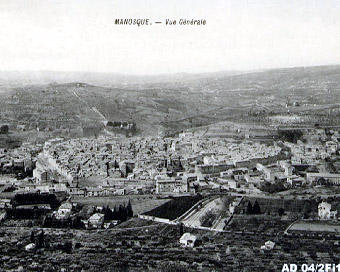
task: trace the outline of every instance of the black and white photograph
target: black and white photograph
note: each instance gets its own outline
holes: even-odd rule
[[[7,272],[192,272],[196,271],[233,272],[340,272],[340,0],[143,0],[0,0],[0,271]]]

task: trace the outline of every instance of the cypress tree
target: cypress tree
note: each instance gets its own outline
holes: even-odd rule
[[[261,212],[261,211],[258,201],[256,200],[253,207],[253,213],[256,214],[260,214]]]
[[[31,233],[30,239],[31,243],[35,243],[35,236],[33,230]]]
[[[248,214],[253,214],[253,207],[250,201],[248,201],[248,204],[246,212]]]
[[[43,247],[45,243],[44,240],[44,234],[43,230],[42,230],[39,235],[38,237],[38,241],[37,248],[39,248]]]
[[[128,217],[133,217],[133,212],[131,203],[130,198],[127,206],[127,211]]]

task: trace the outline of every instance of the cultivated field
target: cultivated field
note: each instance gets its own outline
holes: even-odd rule
[[[329,232],[340,233],[340,225],[329,222],[317,221],[300,221],[295,223],[289,228],[288,232],[289,231],[303,231],[322,232]]]

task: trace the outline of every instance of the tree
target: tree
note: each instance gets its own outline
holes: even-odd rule
[[[38,238],[37,248],[41,248],[45,245],[44,238],[44,234],[43,230],[42,230],[39,235]]]
[[[256,200],[253,207],[253,214],[261,214],[261,211],[258,201]]]
[[[33,230],[31,233],[30,239],[31,243],[35,243],[35,236]]]
[[[114,121],[113,124],[114,127],[118,127],[121,126],[121,122],[117,121]]]
[[[250,201],[248,201],[248,203],[246,213],[249,214],[253,214],[253,207]]]
[[[281,207],[278,211],[278,215],[280,216],[284,215],[284,209],[282,208]]]
[[[184,224],[182,223],[180,223],[180,235],[181,237],[184,233]]]
[[[8,125],[4,125],[0,127],[0,134],[7,134],[9,130],[9,129]]]
[[[133,212],[131,203],[130,198],[127,206],[127,213],[128,217],[133,217]]]
[[[304,219],[308,219],[309,218],[310,208],[309,204],[308,204],[306,201],[302,207],[301,212],[301,213]]]
[[[83,228],[85,228],[85,226],[82,220],[82,217],[80,216],[76,216],[72,223],[73,227],[74,228],[78,229]]]
[[[69,254],[73,252],[72,251],[73,245],[71,241],[68,241],[64,243],[64,251]]]
[[[295,143],[302,138],[303,134],[302,130],[294,129],[292,130],[279,130],[278,132],[279,138],[289,142]]]
[[[223,209],[224,209],[228,210],[229,208],[230,203],[232,202],[233,198],[225,197],[223,199]]]
[[[7,187],[7,188],[2,191],[4,192],[12,192],[16,190],[18,188],[16,187],[12,185],[13,186]]]
[[[119,216],[119,220],[124,221],[126,221],[128,216],[127,214],[127,210],[125,206],[121,205],[120,205],[118,210]]]
[[[114,167],[115,169],[119,169],[119,165],[117,161],[115,159],[114,163]]]
[[[216,218],[216,215],[211,211],[209,211],[201,217],[200,220],[201,225],[207,227],[212,227],[213,223]]]

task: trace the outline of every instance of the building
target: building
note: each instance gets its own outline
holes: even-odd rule
[[[301,177],[294,175],[287,177],[287,183],[293,188],[297,187],[301,187],[305,182],[305,179]]]
[[[157,194],[172,193],[183,193],[188,191],[188,187],[186,183],[180,178],[181,179],[173,179],[167,178],[169,179],[162,179],[156,180],[156,192]]]
[[[84,196],[86,195],[86,191],[85,188],[80,188],[76,186],[70,186],[66,188],[67,192],[70,196]]]
[[[188,247],[194,247],[195,242],[197,238],[195,235],[189,233],[185,233],[181,236],[180,241],[181,246]]]
[[[63,219],[67,218],[71,215],[72,207],[72,203],[70,202],[66,202],[62,204],[59,208],[57,212],[56,217],[58,219]]]
[[[337,211],[332,211],[331,208],[331,204],[328,203],[323,201],[318,206],[318,215],[321,220],[326,220],[335,219],[337,214]]]
[[[333,141],[327,141],[326,144],[326,151],[328,154],[332,154],[336,153],[337,149],[337,143]]]
[[[88,220],[88,227],[91,228],[101,228],[103,226],[104,220],[104,214],[96,213],[92,215]]]
[[[265,250],[271,250],[275,247],[275,243],[271,241],[268,241],[264,243],[266,244],[260,247],[262,248],[260,249]]]
[[[340,185],[340,174],[324,173],[313,173],[310,172],[306,173],[306,179],[308,183],[313,184],[313,183],[326,182],[335,185]]]
[[[85,196],[87,197],[96,196],[94,197],[99,196],[103,196],[103,190],[102,188],[92,187],[87,187],[85,191]]]
[[[33,170],[33,177],[37,179],[38,182],[45,183],[49,183],[51,180],[51,173],[47,171],[44,171],[39,168],[37,168]]]

